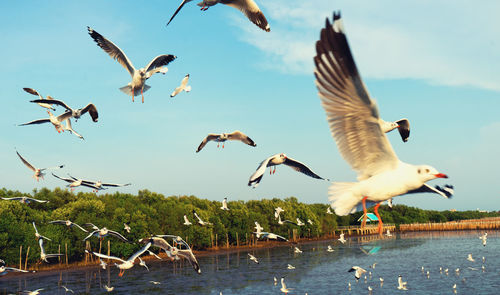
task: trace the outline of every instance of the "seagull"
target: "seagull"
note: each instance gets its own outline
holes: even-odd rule
[[[139,257],[138,256],[139,262],[140,260],[139,265],[145,267],[149,273],[149,269],[145,262],[146,261],[144,261]]]
[[[69,220],[56,220],[54,221],[47,222],[50,224],[64,225],[68,227],[76,227],[81,230],[87,233],[89,232],[87,230],[83,228],[79,225]]]
[[[100,266],[103,267],[101,268],[105,270],[107,266],[107,263],[102,260],[99,258],[100,264]]]
[[[341,233],[338,240],[339,241],[343,244],[345,244],[346,240],[344,238],[344,233]]]
[[[279,235],[273,233],[267,232],[260,232],[260,234],[256,234],[258,233],[256,232],[253,233],[258,235],[257,236],[258,239],[260,237],[264,239],[271,239],[279,241],[288,241],[287,239]]]
[[[485,258],[486,257],[482,256],[482,262],[485,263]]]
[[[203,226],[208,225],[212,225],[212,223],[203,221],[197,214],[195,211],[193,211],[194,215],[198,220],[198,223]]]
[[[370,264],[370,268],[375,269],[377,264],[376,262],[371,265]]]
[[[98,190],[98,188],[97,187],[87,183],[84,183],[82,179],[77,179],[71,176],[70,177],[72,178],[65,178],[58,176],[53,173],[52,174],[53,176],[68,183],[70,183],[66,186],[70,188],[73,192],[75,188],[81,186],[85,186],[93,189],[94,190]]]
[[[101,239],[109,235],[113,236],[124,242],[130,243],[131,242],[124,237],[124,236],[117,232],[116,231],[110,230],[105,227],[101,228],[99,228],[94,225],[90,223],[86,223],[88,224],[84,224],[84,226],[92,226],[94,230],[85,238],[84,237],[84,241],[88,239],[93,236],[95,236]]]
[[[41,99],[43,99],[43,96],[42,96],[35,90],[31,88],[23,88],[23,90],[30,94],[37,96]],[[38,105],[44,108],[49,109],[54,111],[57,110],[53,107],[52,107],[51,103],[38,103]],[[50,96],[48,96],[47,95],[46,100],[52,100],[54,99]]]
[[[153,256],[159,260],[163,260],[163,259],[153,252],[149,250],[147,250],[148,254],[151,254],[149,255]]]
[[[428,270],[426,273],[427,278],[430,278],[430,273]]]
[[[18,125],[20,126],[24,126],[36,124],[51,123],[52,123],[58,133],[62,133],[65,129],[62,123],[67,119],[71,117],[71,112],[66,112],[56,117],[49,111],[47,111],[49,118],[41,119],[39,119],[22,124]]]
[[[362,274],[366,273],[366,270],[358,266],[354,266],[347,272],[354,272],[354,275],[357,281],[359,280]]]
[[[114,290],[114,287],[109,287],[106,285],[104,285],[105,290],[108,292],[110,292]]]
[[[469,253],[467,257],[467,260],[471,262],[475,262],[475,258],[474,260],[471,253]]]
[[[397,128],[401,137],[403,141],[403,142],[407,142],[410,134],[410,124],[408,119],[404,118],[394,122],[388,122],[381,119],[380,119],[379,123],[382,130],[382,132],[387,133]]]
[[[367,287],[367,288],[370,294],[372,293],[373,288],[370,286]]]
[[[41,293],[39,292],[45,289],[43,288],[39,288],[41,289],[37,289],[33,291],[30,291],[26,290],[22,291],[23,294],[28,295],[37,295]]]
[[[5,266],[5,262],[2,260],[0,260],[0,262],[3,264],[0,267],[0,276],[4,276],[5,275],[9,272],[20,272],[27,273],[31,271],[28,271],[24,270]],[[33,273],[36,271],[32,271]]]
[[[330,207],[327,207],[327,209],[326,213],[331,215],[334,213],[332,212]]]
[[[352,283],[348,282],[348,290],[351,291],[351,284]]]
[[[315,74],[317,86],[322,105],[326,113],[332,135],[342,156],[358,174],[358,182],[342,183],[333,183],[329,190],[329,199],[337,215],[344,216],[354,212],[358,203],[362,203],[366,215],[366,201],[377,202],[374,210],[379,220],[378,230],[381,235],[383,223],[377,210],[381,203],[393,197],[405,194],[410,191],[422,187],[427,181],[438,178],[447,178],[448,176],[427,165],[416,166],[405,163],[399,160],[382,129],[376,103],[370,97],[362,81],[349,48],[339,12],[333,14],[333,26],[327,18],[325,27],[321,32],[321,38],[316,44],[317,55],[314,59],[316,66]]]
[[[274,285],[276,286],[278,282],[276,277],[274,277]]]
[[[254,228],[256,229],[256,233],[255,231],[257,238],[260,238],[261,232],[262,234],[263,227],[261,227],[259,223],[256,220],[255,222],[255,226]]]
[[[237,9],[243,13],[248,19],[260,28],[265,31],[270,33],[270,27],[264,15],[256,3],[252,0],[203,0],[196,5],[200,6],[202,11],[206,11],[210,7],[215,5],[219,3],[227,5]],[[183,0],[182,2],[168,22],[167,25],[171,22],[184,5],[193,0]]]
[[[67,104],[60,100],[52,99],[49,100],[45,99],[40,99],[36,100],[33,100],[29,102],[36,103],[46,103],[55,104],[60,106],[66,109],[67,111],[71,113],[71,117],[76,119],[74,120],[77,120],[83,115],[88,112],[93,121],[96,122],[98,121],[98,113],[97,109],[94,104],[90,103],[86,106],[80,109],[74,109],[70,108]]]
[[[398,277],[398,285],[397,289],[402,290],[407,290],[407,282],[403,282],[402,277],[400,274]]]
[[[43,239],[41,238],[38,240],[41,251],[40,256],[41,261],[45,261],[45,262],[49,263],[48,258],[53,258],[63,256],[63,254],[46,254],[45,251],[43,244]]]
[[[79,181],[81,180],[81,185],[82,185],[93,188],[93,191],[96,192],[100,190],[104,190],[108,187],[119,187],[128,186],[132,184],[130,183],[122,184],[108,183],[104,183],[100,180],[96,181],[82,180],[84,179],[78,179],[70,175],[69,176],[75,181]]]
[[[245,134],[238,130],[235,131],[231,133],[225,133],[217,134],[211,133],[206,136],[203,140],[198,147],[196,151],[197,153],[200,152],[209,141],[214,141],[218,143],[216,147],[219,147],[219,143],[222,143],[222,148],[224,148],[224,145],[225,141],[230,140],[237,140],[242,142],[248,145],[255,147],[256,145],[252,139]]]
[[[142,103],[144,103],[144,99],[143,92],[148,90],[151,87],[144,83],[148,79],[154,74],[159,72],[165,74],[168,70],[165,66],[177,58],[175,56],[170,54],[166,55],[160,55],[156,57],[144,68],[138,69],[140,70],[135,69],[132,63],[121,49],[113,43],[105,38],[100,34],[89,27],[87,27],[89,34],[97,44],[100,47],[114,59],[116,59],[129,73],[132,77],[132,81],[120,89],[123,92],[131,96],[133,102],[135,96],[142,95]]]
[[[313,223],[311,219],[308,219],[307,222],[311,225],[313,225]]]
[[[2,200],[14,201],[18,201],[21,203],[28,204],[33,201],[35,202],[42,203],[46,203],[50,201],[44,200],[40,200],[24,196],[22,197],[13,197],[9,198],[5,197],[1,197]]]
[[[248,253],[249,258],[250,260],[255,262],[256,264],[260,264],[259,263],[258,259],[254,256],[252,254]]]
[[[334,252],[334,249],[329,245],[328,244],[327,251],[328,252]]]
[[[191,90],[191,86],[189,85],[187,85],[189,78],[190,75],[188,73],[182,80],[180,86],[175,88],[175,89],[170,96],[172,98],[178,94],[183,91],[188,92],[192,91]]]
[[[386,236],[390,237],[393,235],[391,234],[389,229],[387,229]]]
[[[125,223],[124,224],[124,230],[126,230],[128,234],[129,233],[130,233],[131,228],[130,227],[130,226]]]
[[[222,207],[219,208],[222,210],[228,211],[230,210],[227,206],[227,198],[224,198],[222,202]]]
[[[384,283],[384,279],[381,277],[379,278],[380,282],[380,287],[382,287]]]
[[[481,238],[483,246],[486,246],[487,240],[487,235],[488,235],[486,231],[482,236],[479,237],[480,240]]]
[[[296,218],[297,222],[297,225],[300,226],[304,226],[305,224],[298,218]]]
[[[124,272],[129,269],[133,267],[136,259],[138,259],[140,255],[141,255],[153,244],[149,243],[148,243],[126,260],[117,257],[111,256],[106,255],[95,252],[92,252],[92,254],[100,258],[107,259],[115,260],[121,262],[120,264],[115,263],[115,266],[120,269],[119,276],[123,276]],[[87,250],[84,251],[88,252]]]
[[[139,243],[150,243],[152,246],[162,248],[172,260],[178,260],[181,258],[187,259],[190,263],[195,271],[199,274],[202,274],[197,260],[188,244],[184,240],[178,236],[172,235],[157,235],[149,238],[144,238],[139,240]],[[164,238],[172,239],[172,245],[165,240]]]
[[[75,131],[72,127],[70,118],[67,118],[64,122],[67,124],[65,125],[61,125],[63,126],[63,130],[69,131],[72,135],[73,134],[83,140],[84,140],[84,137]]]
[[[70,289],[63,285],[62,288],[66,291],[64,292],[69,292],[74,293],[74,291]]]
[[[298,224],[292,221],[288,220],[283,220],[282,222],[280,215],[278,215],[278,224],[280,225],[284,225],[284,223],[288,223],[298,226]]]
[[[295,253],[299,254],[303,252],[297,247],[294,248],[294,253]]]
[[[457,293],[457,286],[455,283],[452,287],[454,293]]]
[[[46,174],[42,173],[46,170],[53,169],[59,169],[64,167],[64,165],[60,165],[56,167],[44,168],[36,168],[32,165],[26,160],[16,151],[16,153],[23,163],[30,169],[35,173],[33,176],[38,182],[40,177],[41,178],[43,179],[43,176]]]
[[[248,186],[252,186],[254,189],[259,184],[264,174],[267,167],[274,167],[274,171],[270,170],[270,174],[274,174],[276,171],[276,165],[284,164],[299,172],[303,173],[313,178],[325,180],[316,174],[306,166],[302,163],[286,156],[286,154],[280,153],[269,157],[260,163],[257,169],[251,176],[248,183]]]
[[[39,233],[36,227],[35,222],[32,222],[32,224],[35,230],[35,236],[38,240],[43,239],[45,239],[50,241],[52,240],[40,234]]]
[[[292,270],[296,268],[293,266],[294,265],[289,264],[287,265],[287,269]]]
[[[188,226],[193,224],[188,220],[188,219],[186,215],[184,215],[184,223],[183,224]]]
[[[151,283],[155,285],[157,285],[161,284],[161,282],[155,281],[151,281],[153,280],[149,281]]]
[[[455,271],[458,276],[460,272],[460,269],[458,268],[456,268]]]
[[[292,291],[291,287],[290,289],[286,287],[286,285],[284,281],[284,277],[282,277],[281,280],[281,284],[282,288],[281,286],[280,291],[286,294],[290,292],[291,289]]]
[[[278,219],[279,215],[280,217],[281,212],[282,212],[286,211],[280,207],[276,207],[278,208],[275,208],[275,219]]]

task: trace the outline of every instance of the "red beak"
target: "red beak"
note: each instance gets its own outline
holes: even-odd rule
[[[436,178],[448,178],[448,176],[447,175],[442,173],[439,173],[434,175]]]

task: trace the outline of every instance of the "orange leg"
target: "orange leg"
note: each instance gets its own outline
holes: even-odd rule
[[[378,231],[379,235],[382,235],[383,223],[381,218],[378,212],[378,209],[381,203],[380,201],[374,208],[374,211],[379,221],[378,226]]]
[[[367,217],[366,201],[367,197],[365,197],[362,199],[363,211],[363,219],[361,225],[362,230],[366,225]]]
[[[120,270],[120,271],[118,275],[120,277],[122,277],[124,273],[124,270]]]
[[[273,172],[274,175],[276,171],[276,167],[275,165]]]
[[[143,92],[143,88],[141,88],[142,104],[143,102],[144,104],[144,97]]]
[[[132,102],[134,102],[135,90],[133,86],[132,89]]]
[[[224,142],[222,145],[222,148],[224,148]]]

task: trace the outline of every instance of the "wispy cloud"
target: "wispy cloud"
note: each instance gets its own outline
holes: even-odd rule
[[[468,2],[428,1],[388,1],[364,2],[362,6],[351,1],[341,1],[334,4],[328,0],[304,1],[298,0],[258,1],[271,25],[271,33],[266,33],[248,26],[248,21],[238,18],[237,24],[243,32],[241,39],[266,53],[266,58],[259,61],[259,65],[269,69],[295,74],[311,74],[313,70],[314,43],[318,38],[326,16],[330,17],[333,9],[341,9],[344,19],[344,23],[351,47],[363,77],[379,79],[422,79],[434,84],[469,86],[500,91],[500,72],[497,67],[500,56],[500,41],[496,39],[500,34],[500,21],[494,14],[500,10],[500,2],[492,1],[483,1],[480,5]]]

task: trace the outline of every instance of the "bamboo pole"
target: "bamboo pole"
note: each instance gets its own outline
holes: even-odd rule
[[[22,269],[22,245],[20,245],[19,264],[19,268]]]
[[[65,243],[65,252],[66,262],[66,266],[68,266],[68,256],[67,243]]]
[[[61,252],[60,254],[61,250],[61,246],[59,243],[58,248],[58,255],[59,253],[58,258],[58,262],[60,266],[61,262],[61,258],[60,260],[61,255],[60,257]]]
[[[27,266],[29,251],[30,251],[30,247],[29,245],[27,251],[26,256],[24,269],[27,270]]]
[[[107,255],[110,256],[110,240],[106,241],[108,242],[107,245]],[[109,259],[108,260],[109,262]]]
[[[229,243],[228,234],[226,231],[226,248],[229,248]]]
[[[215,248],[218,248],[218,235],[216,232],[215,237]]]
[[[236,233],[236,244],[238,248],[239,246],[239,236],[237,231]]]

